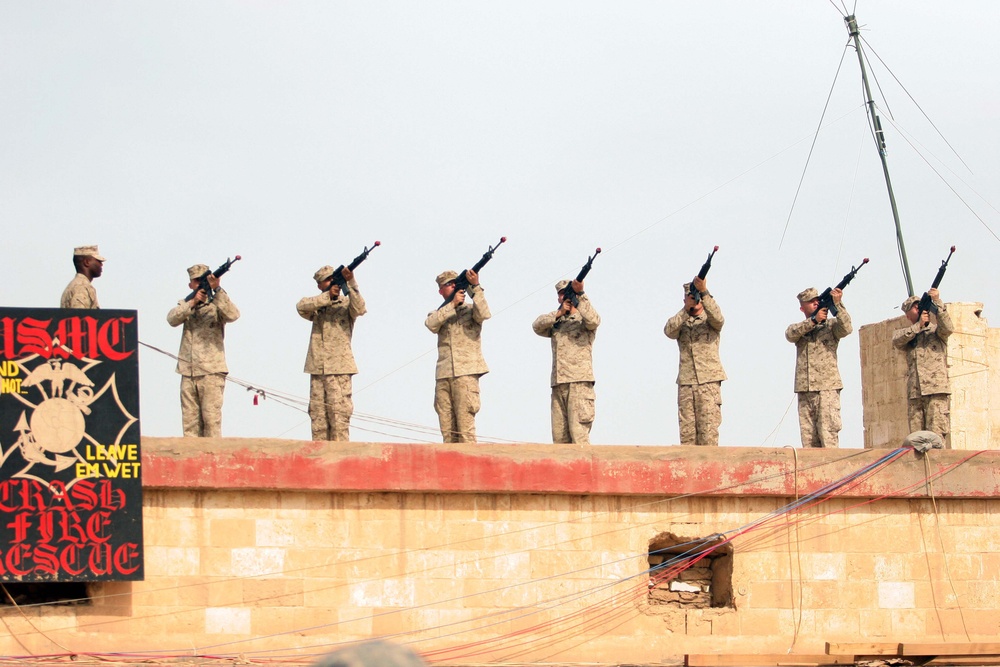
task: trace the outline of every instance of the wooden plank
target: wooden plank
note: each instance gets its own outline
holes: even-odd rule
[[[1000,655],[1000,643],[965,643],[945,642],[943,643],[902,643],[899,655],[904,656],[946,656],[969,655]]]
[[[851,665],[855,663],[854,656],[833,656],[822,654],[686,654],[684,664],[688,667],[814,667],[822,665]]]
[[[855,643],[833,642],[826,642],[825,647],[826,654],[831,655],[850,655],[859,656],[882,655],[899,655],[901,644],[897,642],[887,643]]]
[[[924,664],[924,667],[934,667],[953,666],[958,667],[967,666],[971,667],[990,666],[1000,665],[1000,656],[946,656],[932,659]]]

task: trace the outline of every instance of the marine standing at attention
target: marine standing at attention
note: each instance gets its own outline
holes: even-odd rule
[[[207,282],[212,294],[211,301],[205,289],[200,288],[200,278],[210,271],[208,265],[198,264],[188,268],[189,288],[194,291],[190,299],[182,300],[167,314],[167,321],[173,328],[183,324],[182,336],[176,370],[182,377],[180,392],[184,437],[220,437],[224,386],[228,368],[226,363],[224,345],[225,325],[238,319],[241,314],[214,274],[208,273]]]
[[[352,337],[355,320],[366,313],[366,305],[351,268],[345,267],[340,271],[347,287],[344,291],[333,281],[335,269],[330,266],[323,266],[313,276],[320,294],[302,298],[295,306],[300,316],[313,322],[304,371],[310,375],[310,392],[309,413],[311,420],[313,441],[349,441],[350,420],[353,413],[352,376],[358,372],[352,349]]]
[[[456,281],[459,276],[455,271],[446,271],[437,276],[438,293],[447,301],[425,319],[425,326],[439,337],[434,406],[438,416],[443,440],[447,443],[476,441],[475,418],[480,409],[480,377],[489,371],[482,354],[481,345],[482,323],[492,316],[476,272],[472,268],[465,271],[468,282],[468,295],[472,300],[472,305],[465,304],[467,290],[457,289]]]
[[[837,314],[834,318],[830,316],[827,308],[820,308],[820,297],[816,288],[808,288],[797,295],[801,311],[805,316],[805,320],[790,325],[785,332],[786,339],[796,345],[796,362],[794,390],[797,394],[801,441],[803,447],[816,447],[835,448],[839,446],[839,433],[842,427],[840,400],[840,393],[843,386],[838,366],[837,353],[839,341],[853,331],[850,315],[842,302],[842,289],[834,288],[830,292]]]
[[[553,443],[589,444],[589,436],[595,417],[595,382],[592,360],[592,347],[600,321],[600,317],[584,292],[583,282],[561,280],[556,285],[560,308],[537,317],[532,326],[537,335],[550,338],[552,351],[551,390],[551,422]],[[576,307],[566,287],[570,288],[579,301]]]
[[[92,283],[93,279],[101,276],[105,259],[100,253],[97,245],[74,247],[73,262],[76,274],[63,292],[60,302],[60,308],[91,309],[100,309],[95,288]]]
[[[718,431],[722,420],[721,409],[721,382],[727,379],[719,355],[720,332],[724,324],[723,312],[708,290],[705,279],[696,277],[693,282],[684,284],[684,307],[667,321],[663,331],[667,337],[678,341],[679,350],[678,395],[678,416],[681,444],[692,445],[715,446],[719,444]]]
[[[920,297],[911,296],[904,301],[901,308],[912,326],[894,331],[892,342],[897,349],[905,350],[907,357],[907,387],[909,428],[911,432],[925,430],[937,433],[949,448],[948,435],[950,431],[950,385],[947,361],[947,340],[955,330],[946,305],[941,301],[938,288],[931,288],[928,293],[931,303],[937,310],[935,323],[931,321],[930,314],[927,310],[920,311]]]

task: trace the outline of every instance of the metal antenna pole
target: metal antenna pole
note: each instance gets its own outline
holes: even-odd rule
[[[895,225],[898,247],[908,296],[914,294],[899,217],[890,178],[886,156],[886,148],[883,132],[870,89],[860,42],[858,25],[854,15],[845,16],[845,21],[850,35],[853,39],[859,61],[866,100],[873,126],[877,146],[882,165]]]

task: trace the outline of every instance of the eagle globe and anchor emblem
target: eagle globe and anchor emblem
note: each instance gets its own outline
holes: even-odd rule
[[[3,454],[0,465],[4,464],[14,451],[18,450],[28,465],[13,476],[34,478],[46,483],[44,478],[64,470],[84,460],[77,449],[82,443],[101,444],[88,433],[85,415],[91,415],[91,405],[106,395],[110,396],[122,417],[122,423],[115,440],[116,445],[137,418],[129,413],[118,395],[114,373],[109,377],[104,385],[95,393],[94,383],[86,374],[102,362],[85,357],[81,358],[82,367],[56,356],[44,361],[36,354],[14,362],[28,374],[21,384],[22,392],[12,395],[25,406],[13,430],[18,434],[16,441]],[[29,474],[36,465],[51,467],[50,474]],[[38,392],[40,399],[36,404],[30,401],[24,388]],[[55,339],[52,347],[64,350],[68,357],[69,350]],[[41,361],[29,369],[30,364]]]

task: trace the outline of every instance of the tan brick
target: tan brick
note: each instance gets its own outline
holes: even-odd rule
[[[205,591],[206,601],[205,606],[218,607],[231,607],[241,605],[244,598],[243,589],[244,579],[216,578],[204,582],[199,587]]]
[[[347,580],[327,579],[311,579],[303,582],[303,606],[307,608],[345,608],[349,606],[350,600],[350,590],[351,582]]]
[[[244,609],[248,614],[249,629],[246,633],[255,635],[296,634],[303,629],[297,608],[293,607],[277,605],[254,605]],[[325,620],[314,615],[309,628],[323,623]]]
[[[891,612],[884,610],[863,609],[859,613],[860,624],[865,636],[871,638],[875,639],[887,637],[891,636]]]
[[[244,581],[243,590],[243,603],[252,606],[283,607],[300,606],[304,603],[303,594],[303,582],[299,579],[277,579],[255,578]]]
[[[459,602],[463,608],[477,608],[496,609],[531,606],[537,603],[545,597],[540,594],[538,587],[533,585],[513,585],[503,586],[501,582],[480,580],[464,580],[462,590],[462,598]]]
[[[877,591],[877,583],[871,580],[863,580],[850,578],[839,585],[839,606],[842,608],[874,610],[878,608]]]
[[[408,633],[420,629],[419,622],[420,616],[412,610],[406,609],[386,609],[374,608],[372,616],[372,632],[377,636],[391,636],[401,633]]]
[[[923,637],[923,631],[927,626],[928,617],[934,613],[922,610],[890,609],[891,629],[894,641],[898,637],[900,641],[914,641]]]
[[[237,548],[231,550],[232,571],[235,576],[249,577],[266,576],[276,576],[281,575],[285,568],[284,561],[286,550],[278,548]]]
[[[825,610],[815,610],[814,617],[817,628],[821,628],[830,640],[845,641],[852,641],[860,635],[860,615],[858,611],[850,609],[827,609]]]
[[[539,551],[530,554],[530,577],[537,579],[557,575],[572,579],[594,579],[600,576],[603,558],[601,554],[586,552]]]
[[[782,616],[778,610],[768,609],[749,609],[740,611],[740,626],[742,634],[746,636],[771,636],[785,634],[789,628],[782,621]]]
[[[209,523],[209,540],[207,546],[233,548],[256,546],[256,520],[242,518],[238,519],[226,518],[224,519],[212,519]]]
[[[754,581],[787,581],[790,575],[790,558],[783,550],[776,552],[741,553],[737,560],[745,570],[750,578]],[[791,558],[791,565],[797,569],[797,559]]]
[[[148,579],[137,586],[133,598],[139,607],[152,607],[192,606],[207,603],[207,595],[200,577],[158,577],[154,580]]]
[[[751,584],[748,599],[748,605],[755,610],[787,608],[794,601],[798,600],[798,585],[793,586],[786,582],[755,581]]]
[[[433,579],[422,578],[414,580],[414,605],[418,606],[427,605],[433,605],[442,607],[455,606],[455,602],[463,595],[464,586],[462,580],[458,578],[439,578]]]
[[[200,574],[201,567],[200,550],[196,548],[170,547],[146,547],[144,552],[145,566],[149,570],[169,576],[191,576]]]
[[[333,576],[338,566],[338,553],[330,548],[296,548],[287,550],[285,561],[285,574],[306,578],[321,578]]]
[[[841,602],[841,594],[842,583],[839,581],[822,581],[818,582],[803,582],[802,587],[802,604],[806,607],[814,609],[838,609],[842,607]]]
[[[358,579],[378,578],[386,571],[391,568],[398,570],[397,564],[402,558],[401,554],[392,550],[384,551],[373,548],[361,548],[355,549],[343,548],[341,549],[330,550],[329,555],[334,558],[334,563],[331,568],[322,570],[325,576],[331,576],[339,578]]]

